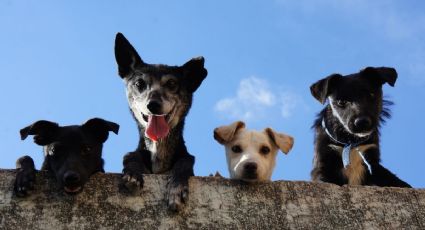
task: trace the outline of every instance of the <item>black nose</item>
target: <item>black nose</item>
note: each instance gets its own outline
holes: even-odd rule
[[[77,173],[73,171],[68,171],[64,174],[63,179],[65,183],[76,183],[80,181],[80,175]]]
[[[367,130],[371,128],[372,124],[372,122],[370,118],[368,117],[363,116],[363,117],[356,118],[354,122],[355,127],[359,130]]]
[[[244,166],[244,168],[245,172],[250,173],[255,173],[257,169],[257,164],[252,162],[248,163],[247,162]]]
[[[161,104],[157,101],[150,101],[147,106],[147,107],[151,113],[159,115],[160,113],[161,115]]]

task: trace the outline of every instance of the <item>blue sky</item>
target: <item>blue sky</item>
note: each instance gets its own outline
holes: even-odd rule
[[[121,127],[119,136],[111,135],[104,148],[105,169],[110,172],[121,172],[123,154],[136,148],[138,137],[136,125],[129,112],[123,82],[118,76],[113,50],[115,34],[122,31],[146,62],[181,65],[194,56],[204,55],[209,75],[195,94],[193,106],[186,121],[185,137],[189,152],[196,156],[195,174],[204,176],[217,171],[228,176],[224,148],[215,141],[212,134],[215,127],[243,119],[249,128],[261,130],[268,126],[291,135],[295,138],[295,146],[288,155],[279,154],[273,180],[308,180],[313,158],[313,132],[310,128],[316,113],[323,107],[310,95],[309,86],[316,81],[333,73],[349,74],[368,66],[390,66],[397,69],[399,77],[395,87],[384,86],[384,94],[396,103],[392,108],[393,116],[382,129],[381,147],[383,164],[413,186],[425,188],[425,181],[422,176],[425,160],[424,148],[425,78],[425,1],[404,1],[332,0],[310,1],[305,0],[207,1],[19,1],[6,0],[0,2],[0,52],[1,94],[0,137],[2,148],[0,168],[14,168],[16,159],[26,153],[35,159],[38,168],[42,162],[42,149],[30,140],[20,141],[19,130],[37,120],[45,119],[57,122],[62,125],[79,124],[92,117],[100,117],[119,123]]]

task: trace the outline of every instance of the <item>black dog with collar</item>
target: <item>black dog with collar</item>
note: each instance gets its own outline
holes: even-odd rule
[[[412,187],[380,164],[379,133],[380,124],[390,117],[388,106],[393,103],[382,99],[382,85],[386,83],[393,87],[397,78],[396,69],[383,67],[378,68],[368,67],[358,73],[345,76],[338,74],[331,75],[315,83],[310,87],[312,95],[323,104],[328,100],[328,104],[318,115],[313,127],[315,131],[315,148],[314,167],[311,173],[312,181],[320,181],[339,184],[390,186],[397,187]]]

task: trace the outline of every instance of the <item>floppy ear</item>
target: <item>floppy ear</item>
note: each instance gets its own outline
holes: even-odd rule
[[[333,74],[323,79],[318,81],[312,85],[310,87],[311,94],[323,105],[326,101],[327,95],[328,97],[336,83],[336,81],[340,78],[342,78],[342,75],[338,74]]]
[[[272,141],[283,153],[287,154],[292,148],[293,147],[294,141],[293,137],[290,136],[282,133],[278,133],[274,131],[274,130],[270,128],[267,128],[264,130],[269,137]]]
[[[115,57],[118,65],[118,69],[119,75],[123,78],[127,77],[131,72],[133,72],[135,67],[139,65],[143,65],[144,63],[134,48],[124,36],[123,34],[119,33],[117,33],[115,40]]]
[[[20,130],[20,135],[22,140],[25,140],[28,136],[29,135],[34,135],[34,142],[39,145],[43,145],[41,146],[47,145],[51,143],[55,140],[59,127],[60,126],[56,123],[44,120],[40,120]]]
[[[183,70],[184,78],[190,92],[195,92],[207,75],[207,71],[204,67],[204,59],[201,55],[200,57],[193,58],[182,66]]]
[[[242,128],[245,128],[245,126],[244,122],[240,121],[237,121],[227,126],[222,126],[214,129],[214,138],[221,144],[225,144],[233,140],[234,137],[238,130]]]
[[[118,134],[119,129],[119,125],[113,122],[107,121],[103,119],[97,118],[93,118],[84,123],[82,126],[84,130],[89,132],[93,134],[93,135],[100,143],[104,143],[107,139],[109,135],[109,131],[116,133],[114,134]]]
[[[384,85],[382,84],[387,83],[391,86],[394,87],[395,83],[397,79],[398,75],[395,69],[394,68],[384,67],[380,67],[376,68],[372,67],[368,67],[361,71],[361,74],[371,78],[371,80],[376,80],[379,84]]]

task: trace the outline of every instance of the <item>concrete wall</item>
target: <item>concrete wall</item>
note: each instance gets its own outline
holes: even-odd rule
[[[0,170],[0,229],[174,229],[284,229],[425,229],[425,190],[419,189],[382,188],[374,187],[340,187],[335,185],[304,182],[276,181],[278,182],[249,185],[220,178],[198,177],[191,178],[189,200],[184,210],[177,214],[169,212],[166,207],[165,196],[166,176],[150,175],[145,176],[145,188],[134,196],[118,193],[119,174],[96,174],[85,187],[83,192],[75,196],[70,196],[58,191],[53,180],[48,178],[44,173],[38,173],[36,191],[26,198],[18,198],[13,195],[12,190],[15,173],[13,170]]]

